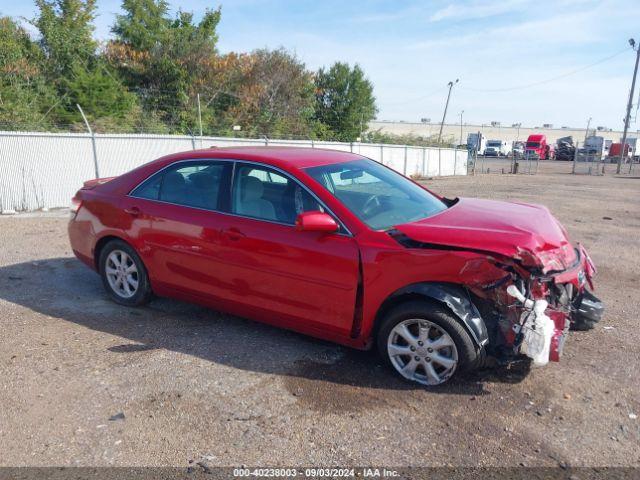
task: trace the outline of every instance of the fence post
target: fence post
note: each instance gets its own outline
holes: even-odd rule
[[[427,175],[425,171],[425,163],[426,149],[424,146],[422,149],[422,168],[421,170],[422,176],[426,177]]]
[[[408,146],[405,145],[404,150],[404,154],[403,171],[403,175],[406,176],[407,176],[408,151]]]
[[[438,147],[438,176],[442,176],[441,163],[441,147]]]
[[[263,135],[265,144],[265,146],[268,146],[269,144],[269,140],[267,136],[265,135]]]
[[[95,135],[91,128],[87,119],[80,105],[76,104],[79,110],[87,128],[91,137],[93,154],[94,169],[95,173],[95,178],[100,178],[99,173],[99,169],[97,155],[97,151],[96,144]]]
[[[456,176],[457,168],[457,146],[454,145],[454,176]]]
[[[384,154],[383,156],[384,151],[384,147],[381,143],[380,148],[380,162],[383,166],[384,164]]]
[[[350,152],[353,153],[353,142],[350,142]]]
[[[201,94],[197,93],[197,109],[198,117],[199,131],[201,142],[202,143],[203,130],[202,125],[201,108],[200,99],[200,95]]]
[[[191,139],[192,145],[192,149],[195,150],[196,150],[196,142],[195,137],[192,133]]]
[[[576,170],[576,165],[578,153],[579,146],[579,142],[576,142],[574,154],[574,156],[572,168],[572,174],[575,174]]]

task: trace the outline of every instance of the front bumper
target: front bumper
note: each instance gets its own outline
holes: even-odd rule
[[[597,323],[601,320],[604,312],[604,303],[589,291],[585,289],[577,295],[572,304],[571,327],[574,330],[588,330],[594,328]]]
[[[588,330],[593,328],[602,318],[604,311],[604,304],[587,287],[593,288],[592,278],[596,271],[595,267],[585,249],[580,244],[576,249],[577,257],[576,262],[570,267],[563,271],[552,274],[546,281],[554,283],[560,292],[564,292],[564,296],[557,297],[553,303],[551,297],[546,296],[551,303],[544,312],[544,316],[549,318],[553,323],[553,329],[549,329],[550,340],[549,353],[549,361],[559,361],[570,330]]]

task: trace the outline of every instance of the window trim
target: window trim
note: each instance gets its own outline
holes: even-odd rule
[[[160,196],[162,192],[162,188],[164,181],[164,176],[167,170],[171,169],[175,166],[184,163],[210,164],[223,163],[223,162],[216,159],[210,159],[188,159],[179,161],[172,163],[153,173],[133,187],[126,196],[131,198],[162,203],[211,212],[223,213],[223,210],[189,205],[161,200]],[[161,176],[158,194],[158,198],[148,198],[132,194],[139,188],[156,176]],[[220,191],[218,197],[218,204],[225,204],[223,196],[224,196],[224,191]]]
[[[239,159],[213,158],[194,158],[179,160],[171,163],[156,171],[134,186],[125,196],[136,199],[166,204],[208,212],[212,212],[231,216],[270,223],[295,228],[295,225],[275,220],[262,219],[234,213],[231,212],[231,203],[233,199],[233,189],[236,170],[236,165],[240,163],[260,166],[272,169],[281,174],[286,178],[297,183],[301,187],[309,193],[326,211],[329,214],[336,220],[341,230],[333,233],[342,236],[354,237],[353,233],[349,230],[345,224],[309,187],[286,171],[280,168],[270,164],[258,161]],[[200,207],[179,204],[158,199],[149,199],[132,195],[133,192],[152,177],[157,175],[174,166],[183,163],[197,163],[199,162],[232,162],[232,169],[228,193],[230,197],[228,200],[229,211],[214,209],[208,209]]]

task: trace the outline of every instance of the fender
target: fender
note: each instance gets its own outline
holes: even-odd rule
[[[447,306],[469,332],[477,346],[481,348],[487,344],[489,340],[486,325],[479,312],[472,302],[466,289],[460,286],[455,284],[435,282],[422,282],[405,286],[391,294],[385,301],[386,304],[396,298],[403,296],[420,296],[429,298]]]

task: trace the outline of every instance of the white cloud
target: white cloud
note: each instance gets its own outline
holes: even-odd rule
[[[452,3],[436,12],[430,16],[429,20],[433,22],[437,22],[445,20],[459,20],[478,19],[490,17],[514,11],[522,7],[526,0],[501,0],[493,1],[476,1],[468,3],[460,2]]]

